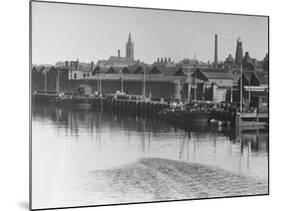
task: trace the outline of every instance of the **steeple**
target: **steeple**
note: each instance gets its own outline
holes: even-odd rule
[[[129,33],[128,42],[126,44],[126,58],[132,60],[134,60],[134,43],[132,41],[131,37],[131,33]]]

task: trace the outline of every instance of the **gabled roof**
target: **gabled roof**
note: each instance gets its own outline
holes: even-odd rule
[[[263,74],[259,72],[255,72],[255,75],[258,80],[259,80],[260,84],[269,84],[269,79],[268,74]]]
[[[92,73],[93,75],[101,73],[106,73],[108,69],[104,67],[96,66],[93,71]]]
[[[162,73],[159,69],[158,67],[153,66],[150,71],[150,74],[161,74]]]
[[[111,67],[105,72],[108,74],[117,74],[117,70],[116,72],[115,68]]]
[[[139,66],[135,69],[134,73],[137,74],[143,74],[144,72],[142,67],[140,66]]]
[[[192,74],[193,78],[198,72],[203,74],[202,75],[207,79],[231,79],[231,75],[229,71],[213,69],[198,69]]]
[[[178,68],[179,67],[173,66],[159,66],[157,67],[162,74],[167,76],[171,76],[174,75]]]
[[[122,68],[121,72],[122,70],[122,74],[131,74],[132,73],[129,68],[130,67],[125,66],[127,67]]]
[[[182,67],[181,67],[173,74],[176,76],[187,76],[187,75]]]
[[[249,81],[250,81],[251,76],[255,73],[252,71],[243,71],[243,74],[245,78]]]

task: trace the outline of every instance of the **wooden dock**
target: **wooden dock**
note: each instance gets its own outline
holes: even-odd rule
[[[101,109],[113,111],[118,112],[125,112],[129,114],[140,115],[149,115],[153,116],[156,115],[165,108],[169,108],[170,106],[168,102],[148,100],[134,99],[121,99],[109,97],[79,97],[71,96],[68,98],[59,98],[59,94],[55,93],[36,92],[32,94],[32,98],[34,102],[40,103],[44,103],[53,104],[59,106],[78,108],[97,109]]]
[[[141,96],[131,96],[130,98],[106,96],[97,97],[81,96],[76,96],[71,93],[66,94],[62,98],[59,93],[55,92],[51,92],[37,91],[32,94],[32,98],[34,102],[48,104],[53,104],[57,106],[69,107],[73,108],[84,109],[100,109],[132,115],[155,117],[159,116],[159,112],[165,109],[170,108],[170,103],[166,100],[153,100],[141,99]],[[236,127],[252,128],[263,127],[267,126],[269,122],[269,117],[268,113],[242,113],[231,111],[217,110],[211,111],[210,119],[212,119],[218,123],[218,125],[230,125]]]

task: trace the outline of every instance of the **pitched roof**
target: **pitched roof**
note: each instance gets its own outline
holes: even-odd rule
[[[135,69],[134,73],[137,74],[143,74],[144,72],[142,67],[140,66],[139,66]]]
[[[269,79],[268,74],[263,74],[259,72],[255,72],[255,75],[258,80],[259,80],[260,84],[269,84]]]
[[[114,69],[116,68],[111,67],[105,72],[108,74],[117,74],[118,72]]]
[[[187,76],[187,75],[181,66],[174,74],[176,76]]]
[[[153,66],[149,72],[151,73],[149,74],[161,74],[162,73],[159,69],[158,67]]]
[[[197,71],[199,71],[208,79],[231,79],[231,75],[229,71],[214,69],[197,69]],[[196,72],[192,74],[193,76],[197,73]]]
[[[243,74],[245,78],[246,78],[249,82],[252,75],[253,74],[255,73],[252,71],[243,71]]]
[[[121,70],[123,74],[131,74],[132,73],[129,68],[130,67],[125,66],[127,67],[122,68],[122,70]]]
[[[93,75],[101,73],[106,73],[108,69],[104,67],[96,66],[93,71],[92,74],[95,74]]]
[[[107,60],[100,60],[98,61],[98,65],[108,65],[115,66],[116,64],[120,65],[125,66],[133,65],[137,63],[138,62],[131,59],[124,57],[112,56]]]

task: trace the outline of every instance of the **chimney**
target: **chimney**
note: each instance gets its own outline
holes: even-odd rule
[[[68,61],[65,61],[65,66],[67,69],[68,65]]]
[[[169,56],[168,60],[169,64],[171,62],[171,58]]]
[[[160,61],[159,56],[157,59],[157,63],[161,62]]]
[[[217,68],[218,60],[218,36],[219,35],[215,34],[215,45],[214,60],[214,67]]]
[[[73,61],[70,61],[70,66],[72,69],[73,65]]]
[[[163,63],[163,58],[161,56],[161,63]]]
[[[167,58],[165,56],[165,63],[167,63]]]
[[[76,69],[78,69],[79,65],[79,60],[77,58],[76,65]]]
[[[118,56],[120,59],[120,49],[118,49]]]

